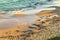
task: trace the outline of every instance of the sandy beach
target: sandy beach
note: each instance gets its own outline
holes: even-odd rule
[[[13,40],[16,40],[17,39],[18,40],[18,38],[17,35],[20,35],[19,37],[20,37],[20,40],[24,40],[22,38],[24,38],[24,37],[21,37],[21,35],[24,35],[25,34],[26,35],[27,33],[30,33],[33,32],[33,33],[36,32],[36,33],[40,32],[41,30],[44,29],[45,27],[49,25],[55,16],[56,17],[59,18],[59,16],[56,16],[57,14],[54,14],[54,10],[46,10],[36,13],[35,15],[25,15],[24,14],[22,15],[20,14],[18,15],[16,14],[12,17],[11,18],[1,19],[0,24],[1,27],[0,27],[0,39],[2,39],[3,40],[4,37],[6,37],[5,39],[9,40],[10,38],[8,39],[8,36],[11,36],[14,37]],[[40,24],[42,26],[42,29],[40,28],[40,29],[38,28]],[[32,37],[32,40],[33,40],[34,37]],[[26,34],[24,32],[27,32]],[[16,36],[16,39],[15,39],[15,36]],[[36,27],[35,25],[37,25]],[[1,38],[2,36],[3,38]],[[20,32],[18,33],[18,32]],[[28,34],[28,35],[30,35]],[[46,20],[45,19],[46,19]],[[37,26],[38,26],[38,27]],[[47,27],[48,28],[48,27]],[[52,29],[51,29],[52,30]],[[7,37],[6,36],[7,36]],[[27,39],[26,39],[27,40]],[[30,39],[29,39],[30,40]],[[35,40],[35,39],[34,39]]]

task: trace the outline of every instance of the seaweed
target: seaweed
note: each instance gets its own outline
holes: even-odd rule
[[[60,40],[60,36],[56,37],[48,39],[49,40]]]

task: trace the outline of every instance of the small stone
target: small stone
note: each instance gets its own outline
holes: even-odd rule
[[[21,32],[18,30],[16,30],[16,32]]]
[[[42,24],[46,22],[42,21]]]
[[[32,24],[39,27],[41,25],[36,24]]]

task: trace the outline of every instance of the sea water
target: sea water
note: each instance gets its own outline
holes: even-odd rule
[[[20,11],[25,13],[26,14],[30,15],[31,14],[35,14],[43,10],[50,10],[48,9],[52,10],[55,10],[55,8],[50,8],[51,5],[52,6],[59,6],[60,4],[60,0],[0,0],[0,15],[1,13],[5,14],[3,13],[10,15],[12,15],[10,14],[14,12],[12,11],[16,11],[16,12]],[[31,12],[30,13],[30,11],[31,11]],[[48,8],[48,7],[49,7],[49,8]]]
[[[34,9],[38,6],[43,6],[41,5],[49,4],[47,3],[51,1],[43,0],[0,0],[0,11],[8,11],[19,10],[17,9],[21,10],[26,8],[27,9],[31,8]]]

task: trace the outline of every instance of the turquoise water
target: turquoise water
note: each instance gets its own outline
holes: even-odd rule
[[[26,8],[32,8],[33,9],[34,8],[35,9],[37,5],[41,6],[49,3],[51,0],[0,0],[0,11],[11,11],[19,9],[20,10]]]

